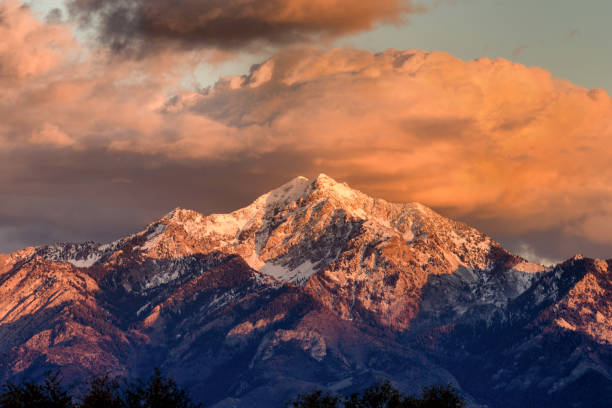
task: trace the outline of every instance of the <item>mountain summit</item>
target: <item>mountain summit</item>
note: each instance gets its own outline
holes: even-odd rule
[[[406,246],[421,266],[435,264],[435,273],[452,272],[460,267],[484,269],[491,265],[501,253],[509,254],[490,238],[467,226],[445,218],[419,203],[393,204],[381,199],[375,199],[321,174],[311,181],[301,176],[257,198],[251,205],[228,214],[215,214],[206,216],[191,210],[177,208],[139,233],[115,243],[97,247],[99,254],[74,258],[74,254],[45,256],[53,260],[64,260],[78,266],[91,266],[116,250],[127,246],[150,258],[172,258],[215,251],[238,254],[253,268],[284,282],[302,285],[316,272],[327,269],[340,259],[348,248],[345,243],[360,241],[376,248],[383,248],[395,245]],[[514,258],[518,270],[537,271],[545,268]],[[365,267],[360,263],[353,272],[362,272]]]
[[[370,197],[322,174],[311,180],[300,176],[256,199],[251,205],[228,214],[203,215],[198,212],[177,208],[137,233],[108,244],[62,244],[26,249],[0,258],[0,374],[4,379],[38,375],[48,368],[61,367],[67,378],[75,380],[91,373],[131,375],[155,366],[163,367],[208,403],[220,406],[272,406],[314,385],[347,392],[384,376],[392,379],[408,392],[433,382],[455,383],[474,404],[505,407],[565,401],[576,383],[594,380],[600,392],[612,394],[612,328],[610,262],[576,257],[551,269],[521,259],[476,229],[446,218],[419,203],[397,204]],[[516,399],[517,389],[526,392]]]

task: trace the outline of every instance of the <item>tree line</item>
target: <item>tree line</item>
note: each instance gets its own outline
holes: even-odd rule
[[[423,388],[421,396],[405,395],[391,385],[390,380],[382,383],[378,383],[360,392],[345,396],[336,395],[318,390],[300,395],[288,405],[292,408],[407,408],[465,408],[465,401],[454,387],[450,385],[445,386],[437,385]]]
[[[0,408],[200,408],[201,404],[194,403],[184,389],[177,385],[175,381],[162,375],[157,368],[153,375],[147,380],[126,381],[106,376],[94,378],[87,382],[82,392],[71,393],[61,385],[61,374],[57,372],[48,374],[42,383],[37,383],[25,380],[20,383],[8,383],[2,386],[0,394]]]
[[[151,377],[146,380],[127,381],[106,376],[94,378],[87,382],[80,392],[70,392],[62,386],[60,372],[48,373],[43,382],[37,383],[27,380],[17,383],[10,382],[3,385],[0,391],[0,408],[202,408],[201,404],[193,402],[187,392],[171,378],[163,376],[157,368]],[[301,394],[284,405],[289,408],[463,408],[466,404],[457,391],[451,386],[435,386],[424,388],[421,396],[407,396],[397,390],[387,381],[373,385],[360,392],[346,396],[342,396],[317,390]]]

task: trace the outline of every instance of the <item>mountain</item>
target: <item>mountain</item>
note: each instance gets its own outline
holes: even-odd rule
[[[551,406],[604,407],[612,400],[612,262],[575,257],[552,268],[533,264],[509,252],[491,238],[466,225],[444,217],[419,203],[397,204],[370,197],[322,174],[312,180],[300,177],[256,199],[251,205],[231,213],[205,216],[194,211],[177,208],[137,233],[108,244],[62,244],[26,249],[0,257],[0,379],[38,378],[48,369],[61,368],[67,381],[76,383],[92,374],[138,376],[158,367],[173,376],[197,398],[214,407],[276,407],[299,392],[317,387],[348,393],[381,378],[391,378],[399,388],[411,393],[433,383],[454,383],[473,406],[497,407]]]

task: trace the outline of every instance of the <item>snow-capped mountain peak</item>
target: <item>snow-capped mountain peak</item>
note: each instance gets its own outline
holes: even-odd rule
[[[232,213],[205,215],[193,210],[176,208],[141,231],[108,244],[86,243],[49,245],[0,256],[0,343],[0,374],[7,378],[61,366],[81,377],[92,372],[130,375],[133,366],[146,366],[155,362],[182,375],[189,382],[199,378],[196,389],[206,388],[206,398],[218,391],[212,402],[233,395],[244,401],[239,406],[273,406],[283,402],[254,404],[262,394],[281,394],[287,377],[298,383],[326,372],[325,384],[351,384],[369,373],[389,373],[411,385],[416,377],[448,383],[450,373],[472,390],[491,389],[480,395],[489,406],[513,406],[518,394],[529,396],[514,405],[545,405],[553,394],[562,402],[573,394],[577,380],[610,391],[612,328],[612,261],[594,260],[577,256],[551,269],[525,261],[475,229],[444,217],[420,203],[397,204],[374,198],[322,174],[312,179],[297,177]]]
[[[373,198],[323,174],[311,179],[298,177],[259,197],[250,205],[230,213],[205,216],[195,211],[177,208],[139,234],[139,249],[151,257],[170,258],[217,251],[237,254],[243,257],[252,268],[280,280],[298,284],[305,284],[314,273],[324,271],[337,275],[341,269],[355,276],[362,276],[367,267],[361,264],[350,266],[345,265],[347,257],[354,257],[355,248],[372,247],[379,251],[399,243],[411,252],[419,265],[436,265],[429,268],[436,273],[451,273],[460,267],[486,269],[493,261],[489,255],[498,244],[472,228],[445,218],[419,203],[397,204]],[[520,269],[538,269],[521,265]]]
[[[240,255],[250,267],[281,281],[303,285],[318,271],[333,279],[347,276],[360,280],[367,279],[373,270],[387,270],[385,265],[392,251],[409,255],[415,264],[434,274],[452,273],[462,268],[484,271],[493,266],[500,253],[509,254],[487,236],[465,225],[448,219],[419,203],[397,204],[374,198],[335,180],[323,173],[312,179],[299,176],[259,197],[250,205],[227,214],[212,214],[207,216],[192,210],[176,208],[139,233],[110,244],[102,245],[95,244],[46,247],[44,252],[49,259],[67,261],[78,267],[89,267],[110,258],[119,260],[136,252],[147,258],[160,259],[177,259],[195,255],[217,252]],[[522,259],[515,257],[516,270],[539,271],[539,266],[521,264]]]

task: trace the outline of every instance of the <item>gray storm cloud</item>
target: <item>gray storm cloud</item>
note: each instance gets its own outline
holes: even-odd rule
[[[168,46],[190,49],[205,47],[228,49],[241,49],[257,45],[278,45],[308,42],[315,40],[328,39],[371,29],[378,23],[397,23],[409,13],[423,11],[423,7],[414,5],[411,0],[204,0],[69,0],[68,5],[73,17],[78,19],[83,26],[93,27],[97,30],[99,39],[117,52],[133,55],[146,55]]]

